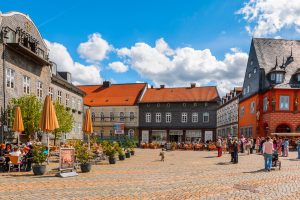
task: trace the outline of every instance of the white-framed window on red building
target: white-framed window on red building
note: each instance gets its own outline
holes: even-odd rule
[[[280,100],[279,109],[282,110],[289,110],[289,96],[280,96]]]
[[[265,113],[268,109],[268,97],[264,97],[263,102],[263,110]]]

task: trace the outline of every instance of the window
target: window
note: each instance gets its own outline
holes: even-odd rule
[[[120,121],[123,122],[125,121],[125,116],[124,112],[120,112]]]
[[[198,121],[198,113],[192,113],[192,121],[193,123],[197,123]]]
[[[161,113],[156,113],[156,123],[160,123],[161,121]]]
[[[166,113],[166,123],[171,123],[171,113]]]
[[[297,81],[300,82],[300,74],[297,74]]]
[[[24,94],[30,94],[30,78],[27,76],[23,76],[23,90]]]
[[[240,112],[240,116],[244,116],[244,106],[242,106]]]
[[[69,94],[66,94],[65,105],[67,108],[69,105],[70,98]]]
[[[255,101],[252,101],[250,107],[250,113],[252,113],[252,115],[255,111]]]
[[[103,112],[101,112],[100,115],[100,120],[103,121],[104,121],[105,117]]]
[[[281,73],[277,73],[276,76],[276,83],[282,83],[283,81],[283,74]]]
[[[128,136],[129,138],[133,138],[134,136],[134,131],[135,130],[132,129],[128,130]]]
[[[271,76],[271,81],[275,81],[276,76],[275,73],[272,73]]]
[[[183,103],[183,107],[186,107],[186,103]]]
[[[210,113],[207,112],[203,113],[203,121],[204,123],[208,123],[209,121],[209,114]]]
[[[247,89],[247,93],[251,92],[250,91],[250,86],[248,84]]]
[[[6,81],[7,85],[5,85],[9,88],[14,88],[14,87],[15,71],[9,68],[7,68],[6,71]]]
[[[114,113],[112,112],[110,112],[110,121],[114,121]]]
[[[129,113],[130,117],[130,121],[134,121],[134,112],[131,112]]]
[[[246,92],[246,88],[243,89],[243,93],[245,96]]]
[[[192,104],[195,106],[193,107],[197,107],[197,103]]]
[[[58,90],[57,93],[57,100],[61,105],[62,101],[62,91]]]
[[[160,107],[160,103],[157,103],[157,107]]]
[[[167,107],[169,108],[170,107],[170,103],[167,103]]]
[[[187,123],[187,113],[182,113],[182,117],[181,122],[183,123]]]
[[[6,43],[14,43],[15,41],[15,35],[16,35],[14,31],[8,28],[8,31],[6,35]]]
[[[38,81],[37,84],[37,97],[40,99],[42,99],[43,95],[43,83],[40,81]]]
[[[151,122],[151,113],[146,113],[146,122],[149,123]]]
[[[253,73],[256,74],[257,70],[258,69],[254,68]]]
[[[95,112],[92,112],[91,115],[92,121],[95,122]]]
[[[51,100],[53,100],[53,93],[54,89],[51,87],[49,87],[48,95],[50,96]]]
[[[251,78],[251,75],[252,77],[251,71],[248,75],[249,78]]]
[[[263,102],[263,111],[267,111],[268,109],[268,97],[264,97]]]
[[[289,110],[289,96],[280,96],[280,110]]]

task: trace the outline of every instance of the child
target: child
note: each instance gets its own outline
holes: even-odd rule
[[[159,155],[160,157],[161,155],[161,161],[164,162],[164,157],[165,159],[164,153],[162,148],[162,150]]]

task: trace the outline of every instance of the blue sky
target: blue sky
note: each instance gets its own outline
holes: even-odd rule
[[[56,42],[64,46],[74,61],[86,66],[93,65],[99,69],[101,80],[106,79],[118,83],[142,81],[146,81],[151,84],[165,84],[171,86],[178,86],[195,82],[199,85],[224,84],[228,85],[228,81],[225,77],[224,82],[219,82],[221,76],[208,79],[205,73],[213,73],[221,71],[228,75],[230,70],[240,69],[235,80],[231,80],[230,87],[241,83],[251,40],[251,34],[244,27],[250,25],[252,29],[259,25],[242,18],[247,14],[237,14],[236,12],[245,6],[246,0],[191,0],[187,1],[175,0],[153,0],[149,1],[133,0],[129,1],[119,0],[96,1],[86,0],[71,1],[67,0],[62,1],[55,0],[43,1],[33,0],[29,1],[23,0],[0,1],[1,12],[18,11],[28,14],[35,23],[45,39],[52,43]],[[94,33],[99,33],[100,37],[108,43],[113,49],[105,53],[105,58],[99,59],[93,62],[87,61],[78,51],[79,45],[88,41],[88,36]],[[163,37],[162,44],[166,44],[173,53],[163,53],[164,58],[159,60],[161,56],[154,52],[156,41]],[[119,73],[109,67],[109,63],[118,61],[129,67],[126,72]],[[279,33],[289,35],[289,31],[282,27],[270,34],[274,37]],[[142,42],[152,48],[144,53],[138,54],[145,49],[135,45]],[[131,53],[119,53],[121,48],[127,48]],[[189,67],[185,67],[199,57],[203,58]],[[148,59],[155,59],[158,55],[157,62],[144,62]],[[230,62],[236,62],[241,66],[231,66]],[[172,75],[184,68],[184,72],[177,75]],[[248,5],[259,9],[259,0],[257,5]],[[175,61],[180,55],[184,58],[179,61]],[[265,31],[260,36],[271,35]],[[88,84],[88,81],[78,81],[78,83]],[[132,47],[137,47],[137,52],[133,52]],[[174,66],[170,70],[165,64]],[[297,33],[290,37],[298,38]],[[55,61],[60,63],[58,56]],[[161,68],[168,68],[163,70],[157,70]],[[200,77],[195,77],[198,72]],[[147,69],[154,67],[152,71]],[[199,70],[192,71],[198,67]],[[272,5],[272,0],[268,0]],[[183,51],[177,52],[178,49]],[[194,52],[195,56],[191,56]]]

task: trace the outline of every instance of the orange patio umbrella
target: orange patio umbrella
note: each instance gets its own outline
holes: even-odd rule
[[[13,127],[13,131],[16,132],[17,132],[18,136],[18,146],[20,142],[20,137],[19,135],[24,131],[24,127],[21,111],[20,107],[18,106],[17,108],[16,106],[15,113]]]
[[[84,133],[88,135],[88,144],[90,150],[90,134],[93,133],[93,128],[92,124],[91,115],[90,109],[87,109],[86,111],[85,118],[83,126],[83,129],[82,129]]]
[[[58,128],[59,128],[59,126],[55,110],[54,106],[51,100],[50,96],[47,95],[44,102],[43,109],[39,125],[39,127],[42,131],[47,133],[47,140],[48,152],[50,152],[49,149],[49,133],[53,131]],[[49,153],[48,154],[49,156]]]

